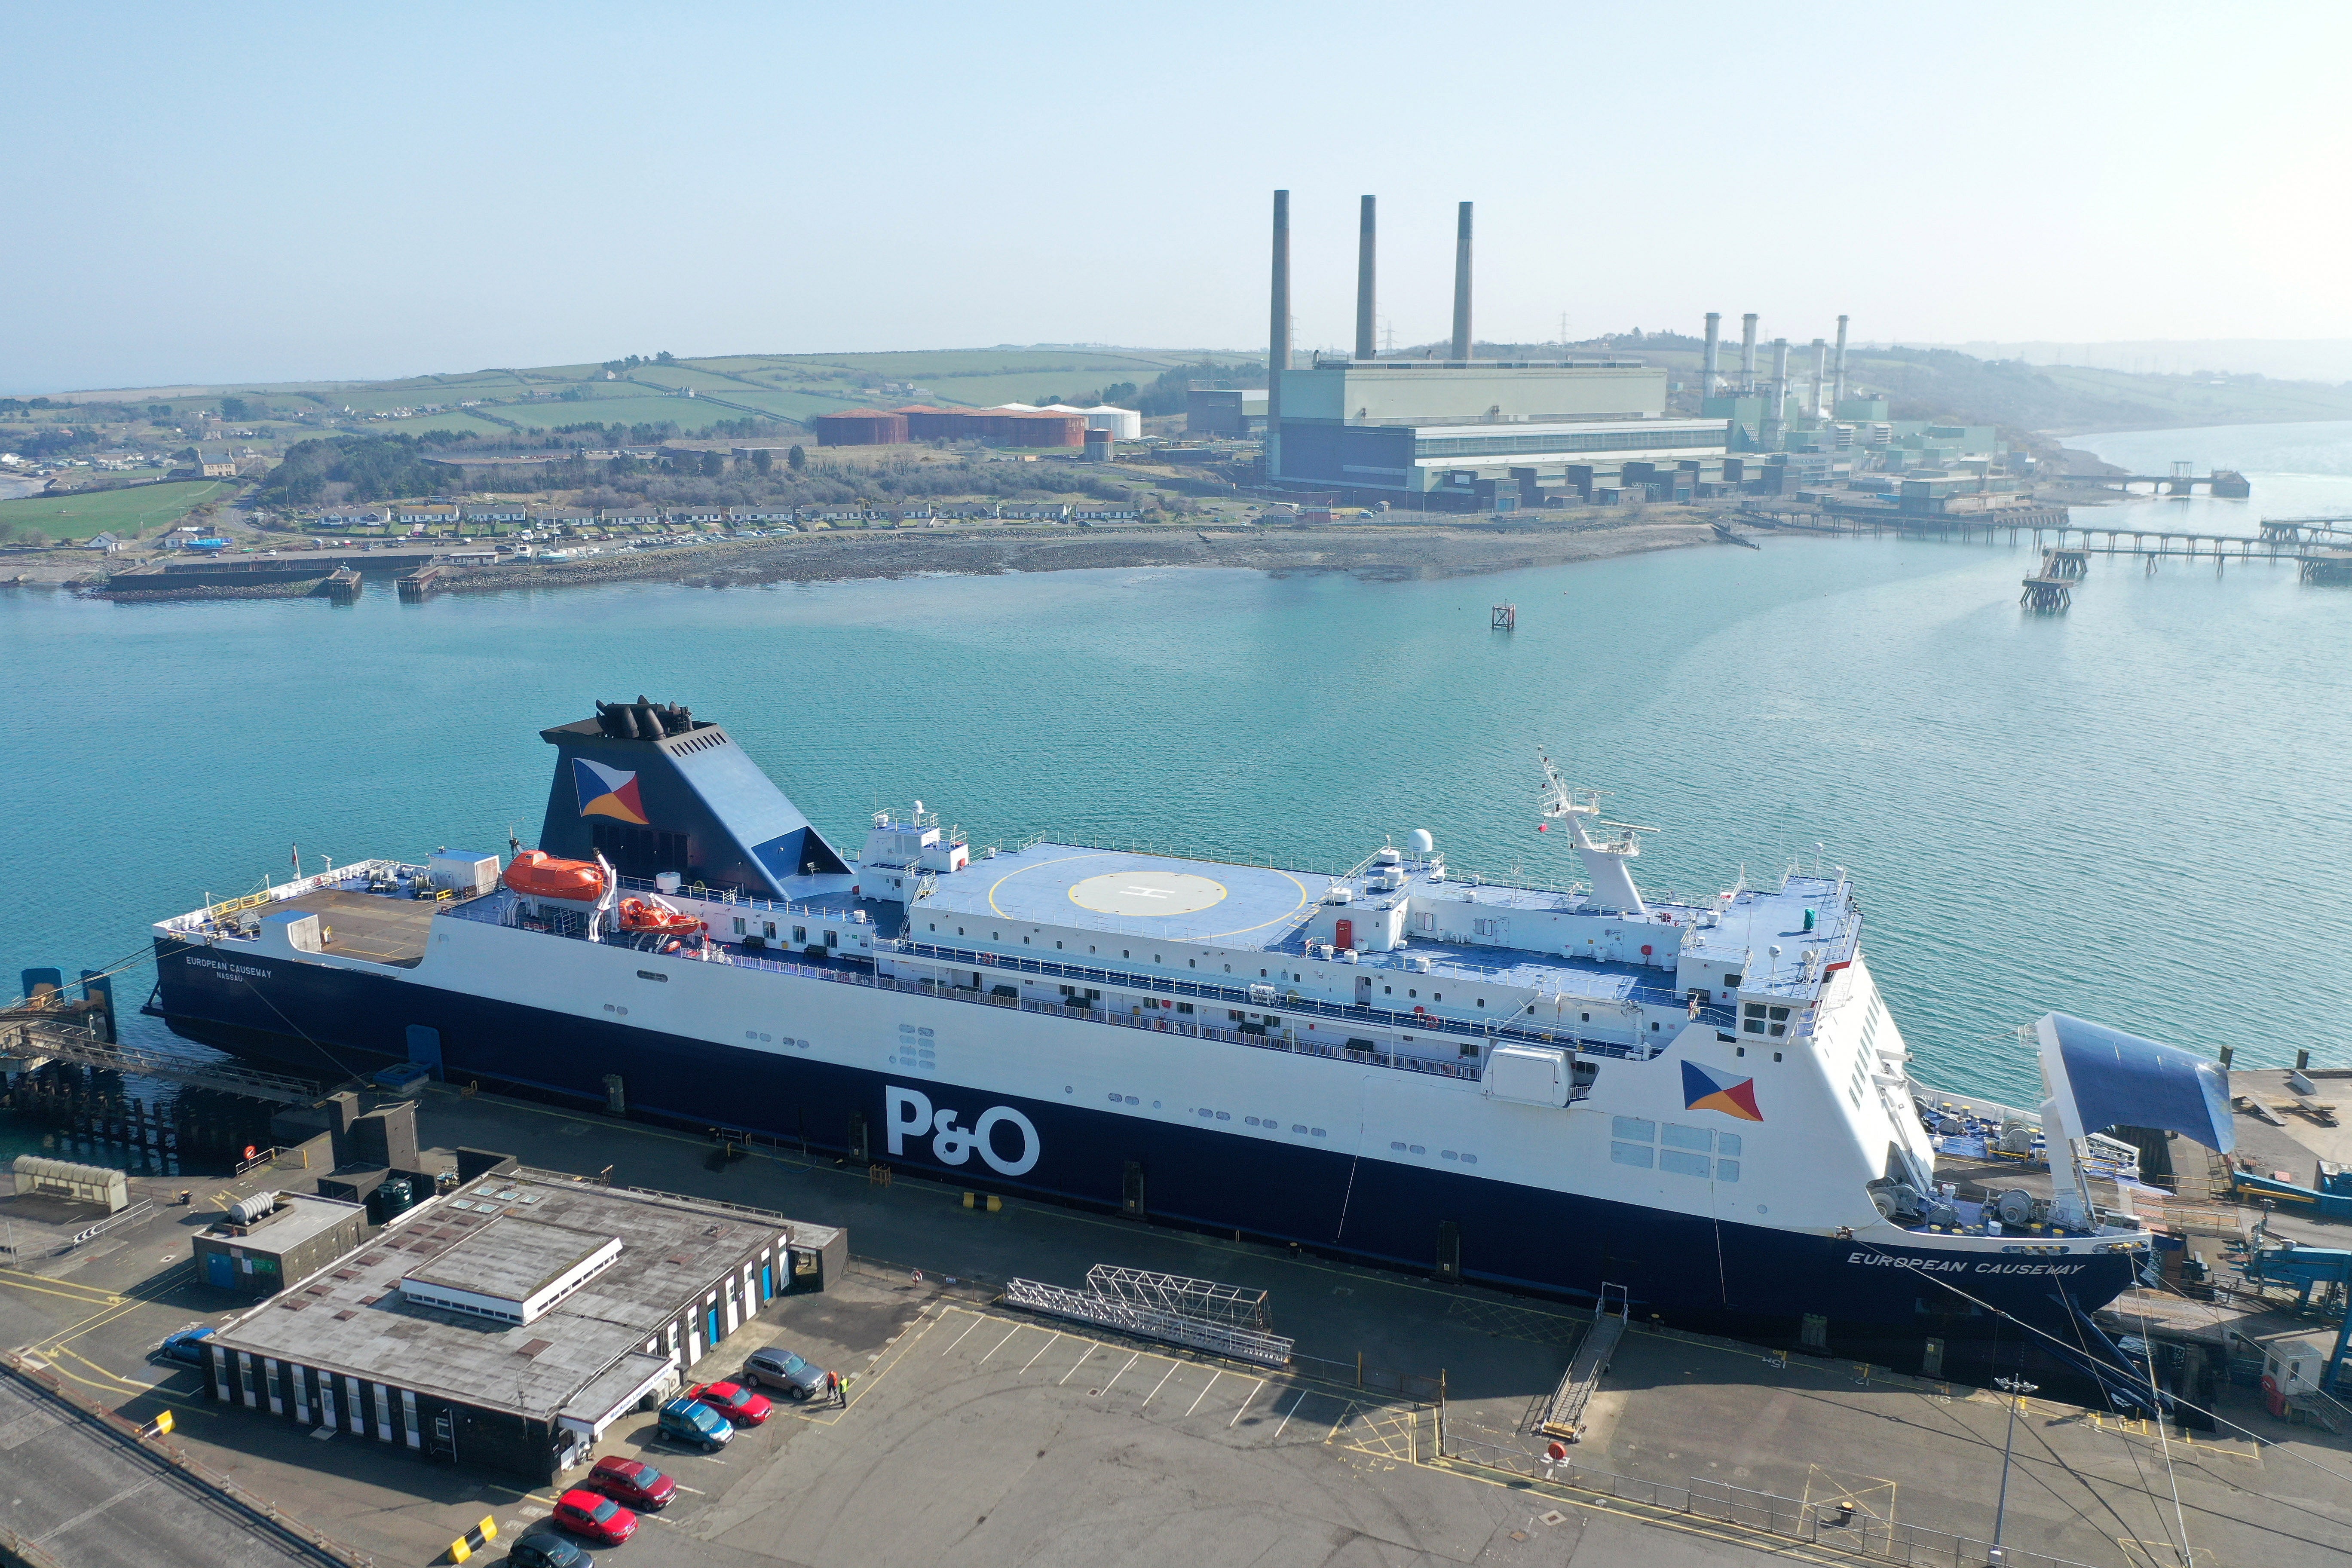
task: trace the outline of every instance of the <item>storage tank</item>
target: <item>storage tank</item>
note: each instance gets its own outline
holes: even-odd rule
[[[1112,459],[1115,443],[1112,430],[1089,427],[1084,433],[1083,457],[1085,460],[1094,462],[1108,462]]]
[[[1002,434],[995,438],[1000,445],[1024,447],[1077,447],[1083,445],[1086,424],[1083,415],[1042,412],[1013,412],[997,416]]]
[[[1142,416],[1139,411],[1106,405],[1099,405],[1078,411],[1086,417],[1088,429],[1108,430],[1118,441],[1140,439]]]
[[[904,415],[875,409],[861,409],[821,416],[813,421],[820,447],[873,446],[905,443],[908,438],[908,422]]]
[[[890,411],[906,420],[908,437],[914,440],[966,438],[970,435],[968,416],[962,412],[927,405],[909,405]]]

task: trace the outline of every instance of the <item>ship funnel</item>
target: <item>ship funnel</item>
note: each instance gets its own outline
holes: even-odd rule
[[[682,706],[652,703],[642,697],[634,703],[598,703],[596,716],[540,732],[559,752],[539,841],[541,850],[564,859],[606,858],[621,876],[648,879],[674,871],[685,881],[764,897],[792,897],[786,882],[802,877],[847,874],[848,865],[751,758],[715,723],[695,718]]]

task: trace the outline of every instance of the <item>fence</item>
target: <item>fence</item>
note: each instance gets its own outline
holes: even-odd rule
[[[1448,1420],[1441,1408],[1438,1425],[1438,1458],[1641,1505],[1646,1508],[1706,1519],[1874,1562],[1918,1565],[1928,1568],[2089,1568],[2084,1564],[2012,1546],[1995,1550],[1982,1541],[1876,1517],[1843,1499],[1809,1502],[1695,1477],[1678,1484],[1622,1476],[1562,1458],[1556,1461],[1512,1444],[1475,1437]]]

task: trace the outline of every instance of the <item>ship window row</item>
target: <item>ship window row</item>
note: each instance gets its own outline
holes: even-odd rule
[[[1791,1006],[1758,1003],[1744,1004],[1742,1031],[1748,1034],[1766,1034],[1772,1037],[1782,1037],[1788,1033]]]
[[[1425,1145],[1401,1141],[1392,1141],[1390,1146],[1392,1152],[1408,1153],[1412,1155],[1424,1156],[1429,1152]],[[1475,1164],[1479,1162],[1475,1154],[1452,1150],[1440,1150],[1440,1158],[1466,1164]]]
[[[1669,1148],[1658,1149],[1647,1144],[1612,1142],[1611,1150],[1612,1163],[1641,1169],[1654,1169],[1706,1179],[1712,1171],[1715,1180],[1736,1184],[1740,1178],[1740,1161],[1730,1159],[1711,1160],[1706,1156]]]

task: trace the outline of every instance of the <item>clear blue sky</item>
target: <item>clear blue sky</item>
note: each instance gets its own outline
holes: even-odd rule
[[[2352,27],[2345,6],[1596,5],[46,5],[6,0],[0,134],[11,154],[0,204],[0,391],[408,374],[653,353],[877,350],[1068,341],[1261,347],[1268,191],[1294,190],[1300,346],[1350,340],[1356,199],[1382,196],[1382,311],[1402,343],[1446,331],[1454,202],[1477,202],[1480,336],[1539,340],[1638,326],[1696,330],[1704,310],[1761,312],[1765,334],[1808,340],[1850,312],[1857,337],[1879,340],[2352,337],[2345,276],[2352,126],[2339,78]]]

